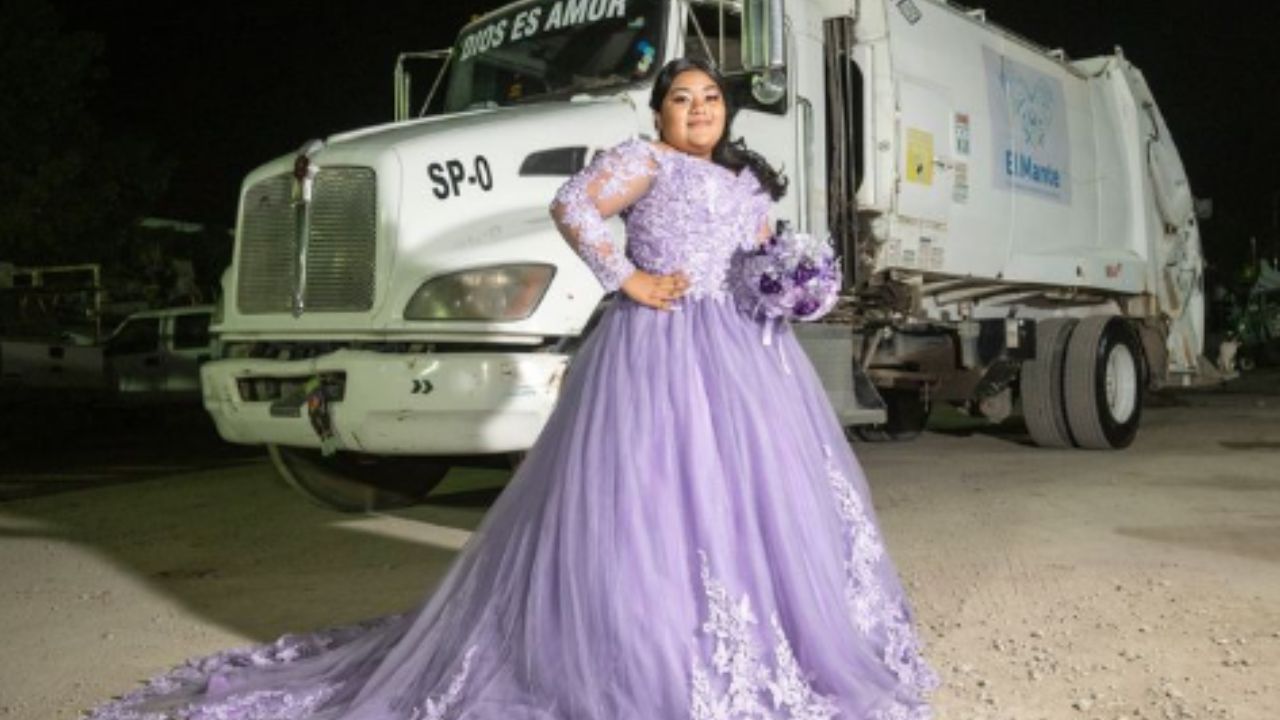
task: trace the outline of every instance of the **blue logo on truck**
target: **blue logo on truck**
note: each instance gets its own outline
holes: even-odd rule
[[[1054,95],[1052,86],[1045,77],[1030,83],[1027,78],[1017,74],[1007,73],[1003,77],[1005,91],[1010,107],[1021,126],[1023,141],[1028,147],[1043,148],[1048,130],[1053,124]]]
[[[984,55],[992,120],[995,179],[997,188],[1028,191],[1066,203],[1071,202],[1070,173],[1070,151],[1065,98],[1060,80],[984,48]]]

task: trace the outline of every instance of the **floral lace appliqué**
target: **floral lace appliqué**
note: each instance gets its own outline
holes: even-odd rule
[[[709,615],[700,630],[715,643],[708,672],[701,659],[695,656],[692,663],[691,720],[830,720],[839,714],[831,699],[814,692],[799,666],[777,615],[773,614],[770,622],[775,638],[772,669],[762,658],[762,651],[756,638],[758,623],[747,595],[735,601],[722,583],[712,578],[706,554],[700,553],[702,564],[701,574]]]
[[[152,680],[145,686],[91,711],[84,720],[272,720],[304,720],[312,716],[332,698],[337,688],[332,684],[320,684],[296,691],[275,689],[234,692],[219,700],[159,709],[153,707],[155,699],[201,689],[216,693],[225,691],[228,679],[244,668],[265,668],[283,665],[324,653],[398,620],[400,616],[391,616],[370,622],[330,629],[310,634],[286,635],[271,643],[230,650],[192,660]]]
[[[633,206],[627,217],[628,249],[637,266],[650,272],[664,274],[681,271],[691,283],[686,297],[723,299],[729,295],[729,270],[734,254],[756,248],[760,229],[772,201],[749,169],[735,172],[713,162],[693,157],[677,151],[658,151],[659,172],[651,191]]]
[[[216,706],[192,708],[181,716],[186,720],[242,720],[246,718],[271,718],[275,720],[303,720],[311,716],[332,698],[337,689],[333,685],[311,689],[300,694],[276,690],[257,691],[237,696]]]
[[[919,642],[904,602],[891,600],[877,576],[878,566],[885,560],[885,548],[879,532],[866,508],[862,498],[848,478],[837,466],[831,448],[823,445],[827,461],[827,474],[845,530],[846,557],[845,561],[846,573],[845,599],[853,622],[868,637],[879,628],[883,631],[885,643],[883,660],[901,682],[903,701],[895,704],[879,713],[875,720],[922,720],[931,716],[929,710],[918,701],[921,696],[937,687],[938,679],[922,658]]]
[[[830,447],[823,446],[827,457],[827,473],[836,501],[837,510],[845,528],[847,551],[845,562],[846,572],[845,599],[850,608],[853,622],[863,633],[868,634],[883,620],[882,609],[888,604],[884,591],[876,576],[876,569],[884,557],[884,546],[857,490],[835,464]]]
[[[578,253],[610,292],[638,268],[657,275],[683,272],[691,284],[685,297],[721,299],[728,294],[727,273],[733,253],[754,247],[772,200],[749,169],[735,172],[713,162],[673,150],[662,150],[643,140],[630,140],[604,153],[562,187],[552,205],[552,213]],[[620,253],[604,222],[605,215],[621,212],[627,231],[625,251]]]
[[[645,142],[634,139],[596,157],[589,166],[569,180],[557,193],[552,206],[552,213],[568,236],[575,250],[597,276],[606,291],[615,291],[635,270],[635,266],[615,244],[597,202],[613,200],[623,196],[640,194],[647,189],[656,169],[652,148]]]
[[[450,711],[454,708],[464,691],[474,655],[477,651],[477,647],[473,646],[466,653],[463,659],[462,666],[451,680],[444,694],[435,698],[428,698],[423,706],[415,710],[410,720],[446,720]]]

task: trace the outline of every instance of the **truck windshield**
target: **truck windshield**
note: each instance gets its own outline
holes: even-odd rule
[[[504,12],[488,16],[464,29],[455,47],[445,103],[446,112],[533,102],[620,87],[645,79],[656,71],[661,49],[663,0],[537,0],[516,5]]]

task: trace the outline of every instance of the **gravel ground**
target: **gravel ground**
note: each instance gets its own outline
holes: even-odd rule
[[[910,444],[856,446],[869,474],[891,551],[911,589],[928,652],[945,683],[935,697],[939,720],[1275,720],[1280,714],[1280,374],[1258,375],[1216,391],[1179,393],[1154,398],[1135,446],[1124,452],[1048,451],[1031,447],[1017,424],[979,428],[943,413],[929,433]],[[429,590],[500,488],[505,477],[496,471],[455,473],[429,505],[382,516],[350,517],[311,507],[274,482],[270,467],[232,450],[226,463],[216,455],[172,474],[152,466],[141,480],[0,502],[0,719],[75,718],[78,711],[192,655],[405,609]],[[10,442],[4,455],[23,452]]]

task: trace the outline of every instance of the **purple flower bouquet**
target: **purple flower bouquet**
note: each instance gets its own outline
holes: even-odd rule
[[[819,319],[835,306],[841,285],[840,268],[831,243],[804,233],[796,233],[786,223],[780,223],[777,232],[757,250],[741,254],[735,261],[732,272],[735,299],[743,311],[757,318],[811,321]]]

